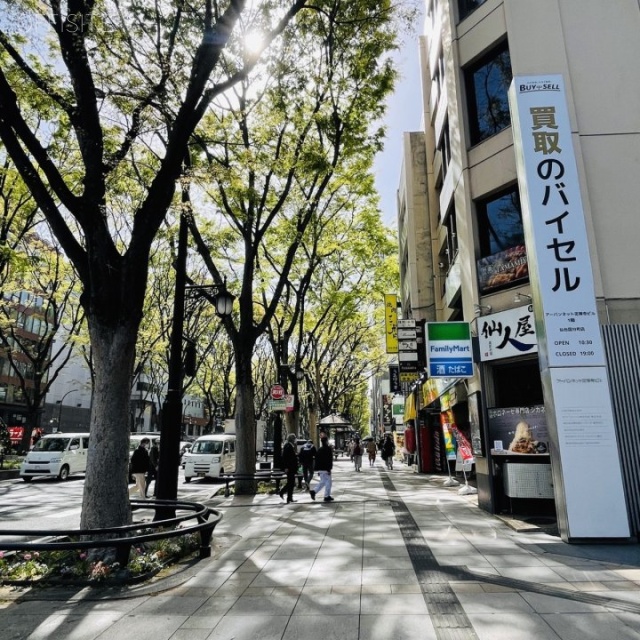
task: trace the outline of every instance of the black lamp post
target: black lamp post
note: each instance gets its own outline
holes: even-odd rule
[[[184,311],[185,295],[187,291],[194,292],[213,303],[219,316],[229,316],[233,308],[234,296],[227,291],[225,285],[207,285],[201,286],[188,283],[186,272],[188,229],[186,213],[181,213],[178,240],[177,258],[175,264],[176,273],[174,303],[168,372],[168,388],[162,410],[157,496],[159,500],[177,500],[178,475],[180,458],[179,448],[182,418],[182,393],[183,375],[182,348],[184,328]],[[175,517],[175,508],[166,508],[157,509],[156,519],[164,519]]]

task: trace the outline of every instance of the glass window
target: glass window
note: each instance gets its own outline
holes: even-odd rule
[[[199,454],[218,454],[222,453],[222,441],[196,441],[191,450],[192,453]]]
[[[38,441],[34,447],[34,450],[41,451],[47,451],[60,452],[65,451],[69,443],[69,438],[43,438]]]
[[[441,138],[437,146],[437,150],[441,153],[442,165],[442,173],[443,181],[446,176],[451,159],[450,136],[448,119],[447,117],[443,125]]]
[[[482,201],[476,202],[479,240],[480,258],[477,262],[477,267],[480,292],[484,294],[520,283],[528,279],[528,266],[518,191],[515,187]]]
[[[459,19],[462,20],[485,2],[487,0],[458,0]]]
[[[506,42],[490,52],[474,64],[465,69],[465,80],[469,113],[471,143],[476,144],[497,133],[510,125],[510,116],[508,102],[508,89],[512,79],[512,71],[508,46]]]
[[[480,255],[483,257],[496,254],[516,246],[524,244],[524,232],[518,190],[514,187],[492,198],[476,203],[479,233],[480,249]]]

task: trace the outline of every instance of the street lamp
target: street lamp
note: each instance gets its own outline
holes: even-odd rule
[[[225,317],[232,313],[234,296],[226,290],[226,281],[220,285],[194,285],[186,275],[188,229],[187,214],[183,211],[180,216],[180,220],[177,250],[174,304],[168,368],[168,388],[162,410],[160,445],[160,456],[158,468],[157,491],[157,499],[175,501],[177,497],[178,473],[180,458],[179,448],[182,417],[183,352],[185,295],[187,291],[196,293],[214,304],[218,316]],[[175,507],[162,507],[156,511],[156,519],[160,520],[175,517]],[[183,204],[188,205],[188,196],[183,190]]]
[[[77,391],[76,389],[72,389],[64,394],[60,400],[56,400],[56,404],[60,405],[58,408],[57,427],[60,432],[61,430],[61,419],[63,404],[64,399],[69,395]]]

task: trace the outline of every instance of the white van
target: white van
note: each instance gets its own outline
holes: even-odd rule
[[[25,482],[29,482],[35,477],[55,477],[65,481],[71,474],[82,473],[86,471],[89,442],[89,433],[77,433],[71,434],[57,433],[43,436],[29,452],[20,467],[20,475]]]
[[[236,436],[227,434],[215,434],[202,436],[196,440],[189,452],[184,454],[184,470],[185,482],[190,482],[193,477],[208,478],[216,478],[225,473],[234,473],[236,463]]]

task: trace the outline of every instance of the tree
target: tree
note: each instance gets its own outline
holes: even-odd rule
[[[26,407],[27,427],[24,431],[21,446],[22,450],[28,450],[32,428],[39,428],[43,400],[61,370],[71,358],[83,327],[84,315],[78,301],[77,278],[59,249],[32,232],[24,236],[14,250],[15,259],[9,262],[4,283],[5,291],[0,302],[0,344],[13,376],[18,382],[20,392]]]
[[[235,351],[237,395],[236,410],[238,471],[249,476],[255,471],[255,393],[251,372],[255,343],[267,330],[281,308],[287,307],[296,260],[304,261],[305,235],[325,218],[339,216],[356,184],[368,185],[373,155],[380,145],[381,131],[370,127],[383,113],[385,96],[390,92],[396,72],[385,57],[395,43],[393,15],[384,2],[379,12],[370,3],[328,3],[335,11],[304,14],[305,31],[286,32],[264,67],[243,79],[203,124],[197,157],[194,149],[193,180],[205,191],[217,216],[218,225],[233,235],[223,247],[191,222],[191,232],[215,282],[221,282],[223,272],[234,274],[239,283],[237,317],[223,320]],[[253,491],[253,482],[236,482],[236,493]],[[290,332],[296,317],[290,314],[283,332]],[[285,363],[288,353],[280,353],[279,365]],[[273,340],[281,343],[282,337],[274,334]],[[214,140],[222,138],[225,143],[216,145]]]
[[[250,59],[241,64],[224,53],[241,19],[252,19],[246,0],[207,1],[197,7],[181,1],[147,4],[84,0],[21,3],[20,10],[36,37],[28,41],[12,32],[5,16],[0,34],[0,138],[84,286],[81,301],[86,314],[91,340],[94,380],[90,446],[81,520],[82,528],[117,526],[129,522],[131,513],[126,488],[128,456],[128,408],[137,334],[142,315],[147,279],[147,266],[152,242],[174,198],[176,182],[181,174],[190,139],[214,99],[246,74],[257,62]],[[308,4],[306,0],[255,3],[256,14],[263,18],[267,44],[281,33]],[[48,106],[46,127],[37,133],[29,126],[26,115],[34,95]],[[63,140],[67,149],[63,164],[55,140]],[[131,194],[127,182],[135,177],[141,187]],[[104,477],[121,478],[121,482],[104,483]]]

